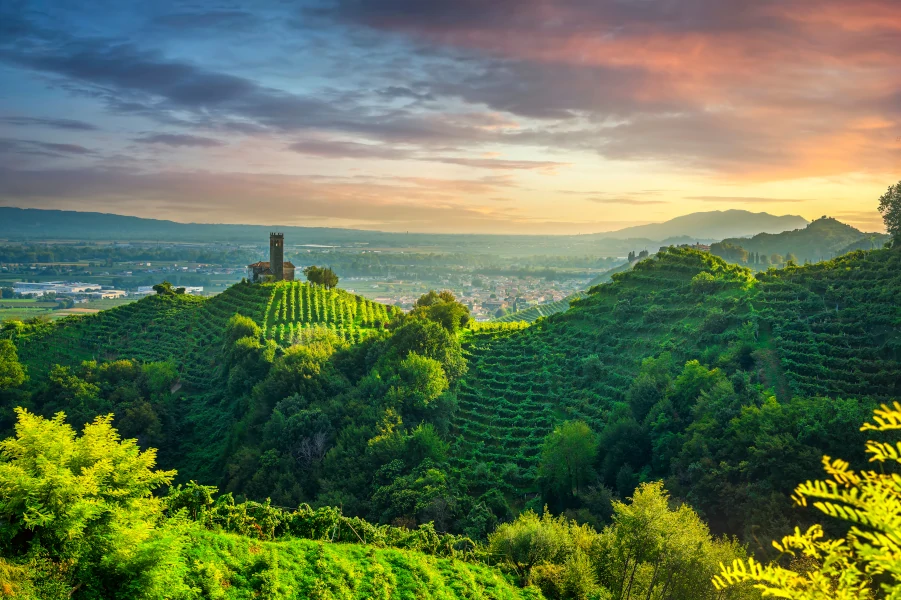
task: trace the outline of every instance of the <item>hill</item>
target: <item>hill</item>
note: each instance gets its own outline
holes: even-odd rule
[[[663,479],[675,496],[697,508],[716,532],[737,535],[767,552],[767,539],[804,520],[787,499],[795,484],[818,473],[822,453],[863,460],[845,450],[865,447],[859,429],[875,403],[901,397],[901,250],[858,251],[826,262],[758,273],[688,248],[670,248],[593,288],[566,311],[531,324],[481,324],[460,332],[466,309],[445,295],[430,297],[413,314],[396,316],[385,332],[378,325],[396,312],[345,293],[297,284],[237,285],[211,300],[172,295],[158,296],[79,320],[18,326],[9,331],[32,378],[22,393],[24,401],[47,416],[64,409],[77,422],[114,411],[123,434],[159,448],[161,465],[243,497],[292,506],[305,502],[335,506],[374,522],[414,526],[433,521],[439,529],[480,538],[525,507],[566,512],[600,527],[609,516],[611,498],[628,498],[639,484]],[[573,432],[586,438],[580,470],[554,462],[554,441]]]
[[[780,458],[815,470],[819,461],[801,457],[844,450],[826,431],[840,422],[863,421],[871,404],[901,397],[901,312],[896,299],[901,293],[901,251],[856,252],[830,261],[754,275],[711,255],[686,249],[670,249],[597,287],[567,310],[517,333],[477,333],[466,346],[471,367],[457,386],[458,408],[453,427],[453,462],[465,475],[472,495],[498,486],[509,494],[536,494],[548,501],[540,466],[546,436],[565,421],[581,420],[600,435],[600,451],[596,463],[601,483],[625,495],[637,481],[665,477],[672,489],[681,489],[719,530],[751,536],[753,504],[745,494],[789,493],[792,488],[780,474],[783,467],[759,465],[754,473],[743,471],[762,456],[747,454],[761,439],[740,450],[730,445],[761,424],[730,422],[733,418],[761,419],[757,411],[771,412],[778,425],[768,425],[793,440]],[[698,395],[705,389],[714,405],[726,402],[710,414]],[[769,514],[791,514],[790,502],[771,505]],[[700,379],[719,382],[722,392],[692,383]],[[805,431],[809,419],[823,419],[823,426]]]
[[[217,375],[216,364],[228,320],[236,314],[248,317],[258,324],[265,337],[284,347],[325,334],[333,334],[344,341],[360,341],[377,330],[399,310],[337,289],[330,290],[302,282],[279,282],[271,284],[240,283],[211,298],[172,294],[150,296],[139,301],[95,314],[63,319],[52,324],[38,325],[16,336],[20,359],[36,374],[46,374],[52,364],[75,365],[84,360],[114,360],[126,358],[147,362],[175,361],[182,383],[196,390],[206,389]]]
[[[777,233],[805,226],[808,222],[798,215],[776,216],[765,213],[755,213],[743,210],[726,210],[694,213],[674,218],[665,222],[631,227],[597,235],[601,237],[615,239],[640,238],[663,241],[688,235],[692,242],[699,240],[720,240],[725,238],[750,236],[762,232]]]
[[[521,322],[531,323],[540,318],[563,312],[569,309],[572,302],[582,297],[583,293],[579,292],[558,301],[537,305],[518,311],[510,313],[491,320],[494,322],[504,323]]]
[[[749,252],[759,253],[768,257],[775,254],[786,256],[793,253],[800,262],[817,262],[839,256],[853,250],[868,250],[880,247],[890,239],[887,234],[866,233],[830,217],[823,217],[810,223],[806,227],[778,233],[760,233],[750,238],[735,238],[724,239],[722,243],[738,246]]]

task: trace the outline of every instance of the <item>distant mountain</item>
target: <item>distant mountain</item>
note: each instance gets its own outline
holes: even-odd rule
[[[456,252],[497,256],[567,255],[624,257],[631,251],[655,251],[662,246],[689,244],[699,241],[707,243],[729,237],[748,236],[763,232],[779,232],[808,224],[802,217],[783,217],[739,211],[696,213],[679,217],[663,223],[633,227],[610,233],[578,235],[509,235],[408,233],[321,227],[298,227],[274,223],[266,225],[187,223],[101,213],[0,207],[0,239],[20,241],[85,240],[135,242],[266,244],[270,230],[285,232],[287,245],[357,246],[375,248],[427,248],[431,251]]]
[[[631,227],[616,231],[596,235],[610,239],[646,238],[653,240],[664,240],[686,236],[695,240],[719,240],[732,237],[748,237],[762,232],[771,233],[778,233],[806,226],[808,221],[797,215],[777,216],[766,213],[755,213],[743,210],[729,210],[725,211],[698,212],[678,217],[665,222]]]
[[[795,255],[800,262],[816,262],[829,259],[856,249],[863,249],[867,250],[882,247],[889,238],[887,234],[873,233],[866,233],[830,217],[823,217],[810,223],[806,227],[775,234],[761,233],[749,238],[734,238],[724,239],[722,244],[732,244],[753,252],[768,256],[775,254],[786,256],[790,253]]]

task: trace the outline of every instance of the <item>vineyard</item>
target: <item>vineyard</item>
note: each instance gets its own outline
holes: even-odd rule
[[[15,337],[22,362],[27,366],[32,377],[43,377],[53,364],[74,365],[86,360],[111,360],[129,358],[147,362],[173,360],[180,370],[183,383],[199,390],[211,385],[216,375],[223,334],[229,319],[237,313],[249,317],[259,324],[268,338],[283,346],[304,343],[327,330],[346,342],[360,341],[388,321],[397,310],[345,292],[297,282],[281,282],[274,284],[236,284],[221,294],[208,299],[186,295],[151,296],[140,301],[88,316],[67,318],[54,323],[34,327]]]
[[[504,315],[493,320],[496,322],[533,322],[540,318],[563,312],[569,309],[572,302],[583,297],[583,293],[576,293],[561,300],[554,302],[539,305]]]
[[[711,255],[687,250],[671,250],[613,277],[613,283],[598,286],[565,313],[553,315],[519,332],[477,331],[464,343],[470,364],[468,373],[457,385],[458,407],[455,421],[454,462],[468,475],[470,488],[476,491],[501,486],[509,492],[533,490],[542,439],[564,420],[582,419],[599,432],[617,403],[626,401],[625,395],[644,358],[669,352],[677,363],[695,359],[712,366],[738,360],[752,361],[766,383],[785,399],[791,396],[859,397],[862,388],[879,400],[901,397],[901,254],[896,251],[857,252],[829,262],[771,271],[754,279],[748,271]]]
[[[523,310],[514,312],[492,320],[492,321],[509,323],[520,321],[530,323],[544,317],[564,312],[569,309],[572,302],[585,296],[586,292],[578,292],[561,300],[528,308]],[[588,287],[591,288],[597,285],[610,282],[615,274],[626,271],[633,266],[629,263],[624,263],[597,276],[589,282]]]
[[[759,308],[761,320],[772,336],[771,345],[776,348],[782,371],[792,394],[806,396],[857,397],[864,388],[873,396],[882,399],[901,398],[901,252],[880,250],[869,252],[857,251],[830,261],[799,267],[790,267],[757,276],[760,281],[753,303]]]
[[[398,309],[373,302],[338,289],[327,290],[323,287],[297,282],[278,282],[270,296],[263,325],[265,336],[284,346],[308,341],[323,331],[332,332],[343,340],[350,342],[361,342],[367,335],[389,321],[396,313]]]

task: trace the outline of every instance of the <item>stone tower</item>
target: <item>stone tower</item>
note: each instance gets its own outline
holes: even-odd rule
[[[273,280],[278,281],[284,280],[284,237],[283,233],[270,233],[270,269]]]

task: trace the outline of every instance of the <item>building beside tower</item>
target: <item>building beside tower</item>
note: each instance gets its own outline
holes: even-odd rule
[[[292,263],[284,261],[284,233],[270,233],[270,259],[267,263],[262,261],[247,266],[247,279],[255,283],[271,281],[294,281],[294,274],[295,268]]]

